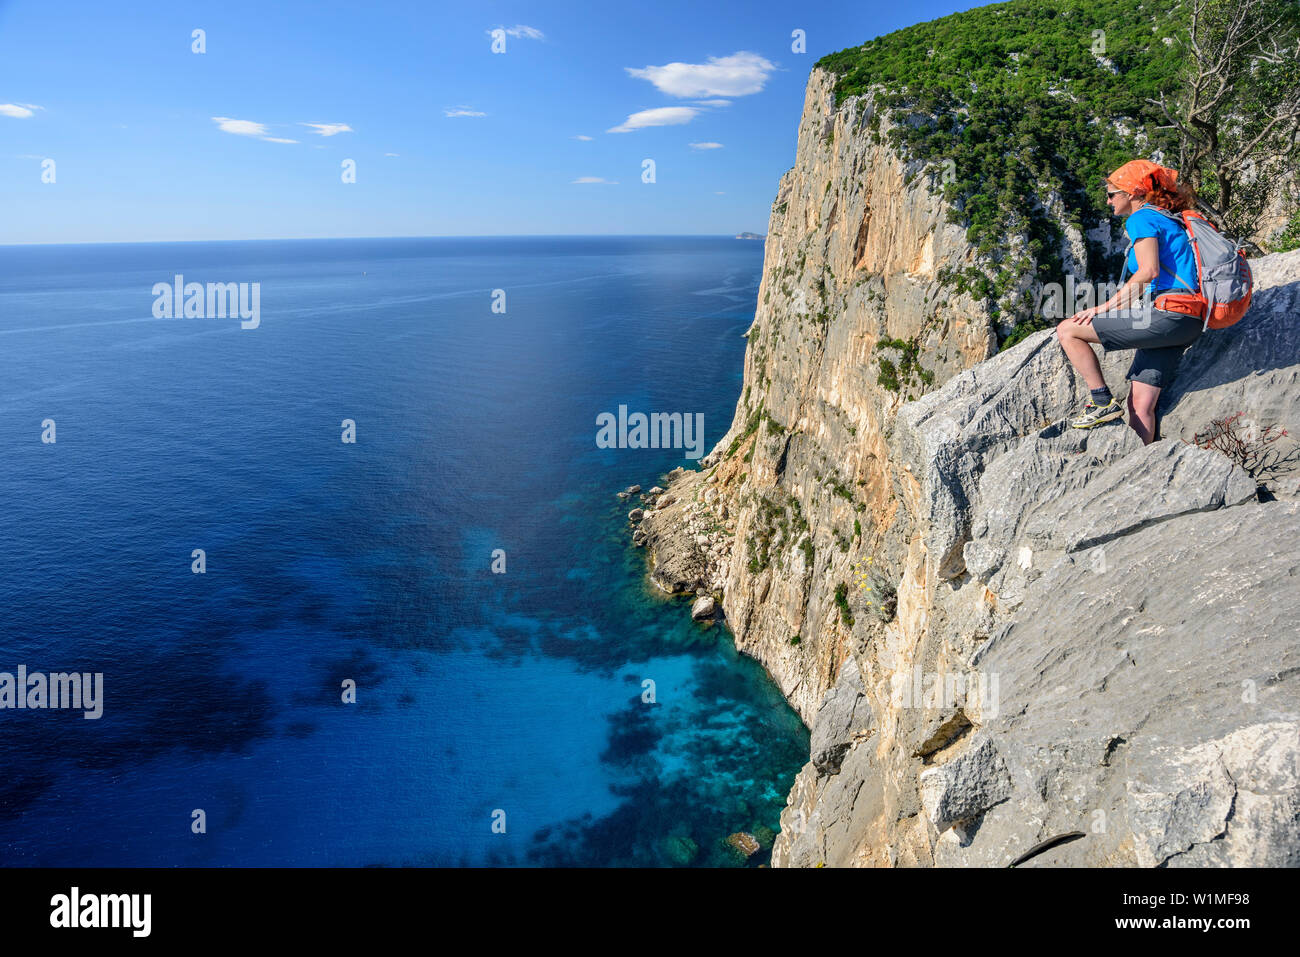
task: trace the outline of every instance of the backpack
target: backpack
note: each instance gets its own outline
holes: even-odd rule
[[[1197,267],[1198,282],[1195,286],[1173,273],[1175,279],[1186,287],[1200,289],[1196,294],[1157,294],[1154,304],[1155,308],[1204,318],[1203,332],[1208,328],[1226,328],[1238,322],[1248,310],[1253,293],[1253,277],[1242,242],[1228,240],[1203,216],[1192,209],[1177,213],[1149,203],[1146,207],[1183,225],[1193,250]],[[1125,274],[1129,252],[1135,243],[1131,243],[1125,253]]]

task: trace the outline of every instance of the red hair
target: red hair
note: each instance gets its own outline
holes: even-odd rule
[[[1184,182],[1179,182],[1171,189],[1162,185],[1155,185],[1145,194],[1134,194],[1136,199],[1144,199],[1147,203],[1165,208],[1173,212],[1181,212],[1185,210],[1194,208],[1197,200],[1195,190],[1188,184]]]

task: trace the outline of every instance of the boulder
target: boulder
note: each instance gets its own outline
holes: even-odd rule
[[[743,857],[747,859],[760,850],[760,843],[755,836],[747,832],[736,832],[726,837],[726,844],[735,850]]]
[[[704,595],[697,598],[692,605],[691,612],[692,619],[698,621],[712,619],[716,613],[716,604],[713,598],[708,595]]]
[[[937,830],[943,831],[958,823],[973,820],[1011,796],[1013,789],[1008,771],[992,742],[986,735],[973,742],[963,755],[941,766],[928,769],[921,773],[919,781],[922,805],[928,817]]]

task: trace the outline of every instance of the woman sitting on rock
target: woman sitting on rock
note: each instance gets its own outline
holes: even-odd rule
[[[1109,391],[1091,343],[1100,343],[1105,351],[1137,349],[1126,379],[1132,383],[1127,399],[1130,425],[1146,445],[1156,436],[1155,410],[1160,392],[1171,384],[1185,349],[1203,333],[1203,317],[1141,305],[1143,289],[1151,282],[1153,295],[1198,293],[1195,254],[1181,221],[1162,214],[1155,206],[1174,213],[1194,207],[1195,196],[1189,186],[1177,183],[1178,172],[1146,160],[1132,160],[1114,171],[1106,180],[1107,201],[1114,215],[1126,217],[1125,230],[1132,244],[1127,256],[1126,269],[1133,274],[1107,302],[1080,311],[1057,325],[1057,335],[1070,362],[1086,382],[1092,394],[1082,414],[1070,421],[1074,428],[1089,428],[1122,417],[1124,408]]]

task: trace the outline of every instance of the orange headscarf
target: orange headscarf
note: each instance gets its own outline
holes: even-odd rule
[[[1178,171],[1144,159],[1137,159],[1126,163],[1111,173],[1107,180],[1111,185],[1132,195],[1149,193],[1155,187],[1163,187],[1171,192],[1175,190],[1178,176]]]

